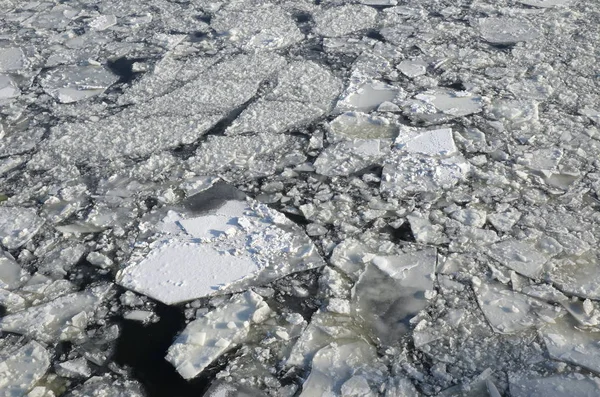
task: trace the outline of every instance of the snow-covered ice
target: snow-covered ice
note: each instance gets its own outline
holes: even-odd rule
[[[11,352],[10,356],[6,357],[0,356],[0,384],[0,394],[4,396],[22,396],[27,394],[46,373],[50,365],[51,355],[45,347],[36,341],[32,341],[27,344]]]

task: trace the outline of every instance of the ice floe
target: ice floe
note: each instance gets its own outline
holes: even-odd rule
[[[183,378],[190,379],[195,377],[218,357],[232,348],[237,344],[242,342],[247,335],[252,324],[264,321],[270,313],[270,309],[260,296],[252,292],[248,292],[238,295],[234,295],[231,299],[212,311],[188,324],[169,349],[166,359],[173,365]]]
[[[510,44],[519,42],[532,40],[538,37],[540,34],[538,30],[526,20],[520,20],[516,18],[500,17],[492,17],[479,20],[481,36],[487,41],[494,44]]]
[[[36,210],[32,208],[12,207],[0,207],[0,244],[9,250],[18,248],[25,244],[38,233],[39,229],[43,226],[44,220],[37,215]]]
[[[600,387],[598,384],[598,378],[591,377],[577,373],[544,377],[518,373],[509,375],[510,388],[510,392],[513,397],[524,397],[538,395],[543,395],[561,397],[590,397],[597,396],[600,392]]]
[[[228,189],[223,185],[217,185],[189,199],[202,205],[205,200],[212,200],[216,207],[195,211],[201,215],[182,216],[175,221],[169,221],[180,227],[181,233],[164,241],[157,241],[149,253],[121,271],[117,277],[118,282],[125,287],[152,297],[168,304],[174,304],[214,294],[240,291],[249,286],[269,282],[288,274],[321,266],[325,263],[309,239],[300,228],[283,215],[260,204],[242,200],[224,199],[218,195]]]
[[[10,356],[2,357],[4,360],[0,362],[0,394],[4,396],[23,396],[27,394],[46,373],[50,365],[51,355],[46,348],[36,341],[32,341],[22,347],[11,352]]]
[[[21,334],[46,342],[53,342],[59,340],[76,340],[82,336],[95,311],[109,290],[110,286],[102,285],[86,291],[69,294],[39,305],[30,307],[21,311],[0,318],[0,330]]]

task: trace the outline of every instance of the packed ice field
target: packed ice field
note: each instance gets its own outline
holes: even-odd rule
[[[423,397],[600,397],[600,49],[600,3],[594,0],[143,0],[1,0],[0,5],[0,397]]]

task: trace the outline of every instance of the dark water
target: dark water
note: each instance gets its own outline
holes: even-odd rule
[[[172,307],[157,303],[156,312],[160,318],[159,322],[143,326],[141,322],[126,320],[122,320],[121,327],[121,334],[118,340],[114,359],[117,364],[130,367],[132,377],[142,383],[148,397],[201,397],[208,388],[217,370],[210,371],[191,381],[184,380],[164,358],[168,349],[178,332],[185,327],[185,319],[182,309],[178,307]]]

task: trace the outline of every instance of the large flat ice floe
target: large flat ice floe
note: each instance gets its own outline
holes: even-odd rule
[[[250,329],[251,324],[263,322],[270,314],[270,309],[260,296],[249,291],[243,294],[235,295],[228,301],[214,310],[188,324],[169,349],[166,359],[172,364],[183,378],[188,379],[194,378],[208,366],[212,361],[244,340]]]
[[[224,199],[220,195],[230,187],[219,184],[190,198],[194,206],[204,206],[208,203],[212,203],[208,208],[189,214],[170,212],[160,224],[172,232],[167,238],[154,243],[149,253],[122,270],[117,277],[118,284],[168,304],[175,304],[214,294],[241,291],[250,286],[258,285],[272,281],[288,274],[323,266],[324,262],[311,241],[301,229],[282,214],[256,202],[236,199]]]

